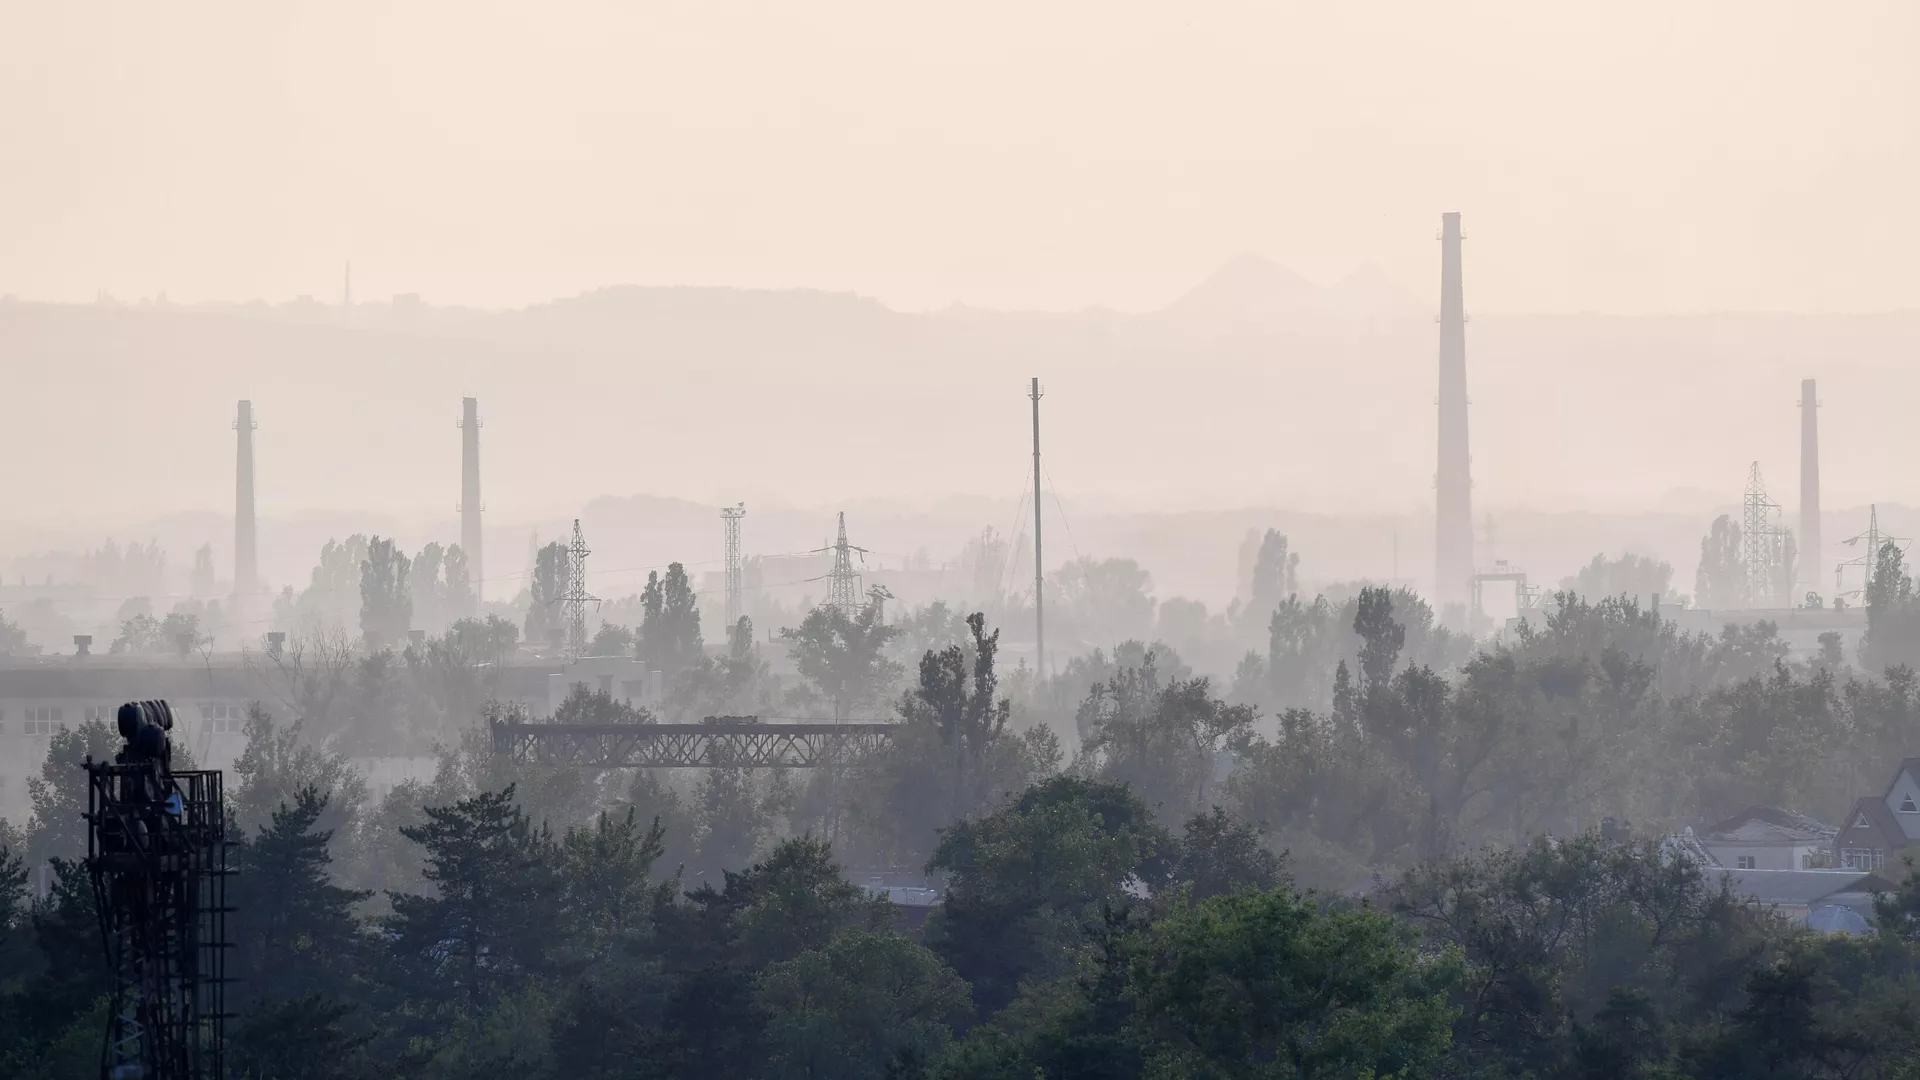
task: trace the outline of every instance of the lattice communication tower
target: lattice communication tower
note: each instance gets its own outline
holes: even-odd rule
[[[84,762],[88,783],[88,868],[113,985],[100,1071],[106,1080],[223,1080],[226,929],[227,848],[221,772],[208,770],[176,771],[171,768],[172,711],[163,700],[121,705],[116,720],[125,744],[112,763]]]

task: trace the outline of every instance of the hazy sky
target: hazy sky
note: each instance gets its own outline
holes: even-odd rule
[[[509,307],[615,282],[850,288],[899,306],[1159,307],[1236,251],[1252,249],[1321,281],[1374,261],[1423,299],[1432,296],[1437,213],[1463,210],[1473,259],[1468,306],[1486,311],[1875,310],[1914,306],[1920,280],[1920,6],[1911,0],[1687,2],[1225,2],[699,2],[62,4],[7,0],[0,7],[0,293],[60,301],[168,292],[175,300],[338,297],[342,262],[352,258],[359,297],[418,291],[432,302]]]

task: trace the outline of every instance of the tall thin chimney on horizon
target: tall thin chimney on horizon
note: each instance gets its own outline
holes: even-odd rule
[[[1799,525],[1800,529],[1799,572],[1796,576],[1811,591],[1819,591],[1824,561],[1820,515],[1821,510],[1816,381],[1810,378],[1802,381],[1801,411],[1802,415],[1800,497]]]
[[[461,541],[477,599],[484,600],[484,566],[482,543],[479,437],[480,423],[477,412],[477,398],[464,396],[461,424],[462,439]]]
[[[250,400],[240,400],[237,405],[237,415],[233,426],[237,434],[234,568],[233,591],[236,596],[244,597],[258,589],[257,542],[253,433],[256,427]]]
[[[1474,549],[1465,355],[1460,213],[1443,213],[1442,270],[1438,396],[1438,449],[1436,480],[1436,606],[1444,612],[1450,604],[1466,605],[1474,562]]]

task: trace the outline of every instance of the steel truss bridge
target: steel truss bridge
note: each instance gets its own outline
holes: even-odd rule
[[[583,725],[495,722],[491,728],[495,753],[531,763],[599,768],[813,767],[847,761],[888,744],[894,724],[886,722],[847,722],[761,723],[756,717],[721,717],[700,723],[616,725]]]

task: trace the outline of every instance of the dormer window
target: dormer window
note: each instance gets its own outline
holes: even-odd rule
[[[1915,799],[1912,794],[1908,794],[1904,799],[1899,809],[1901,813],[1920,813],[1920,805],[1916,805]]]

